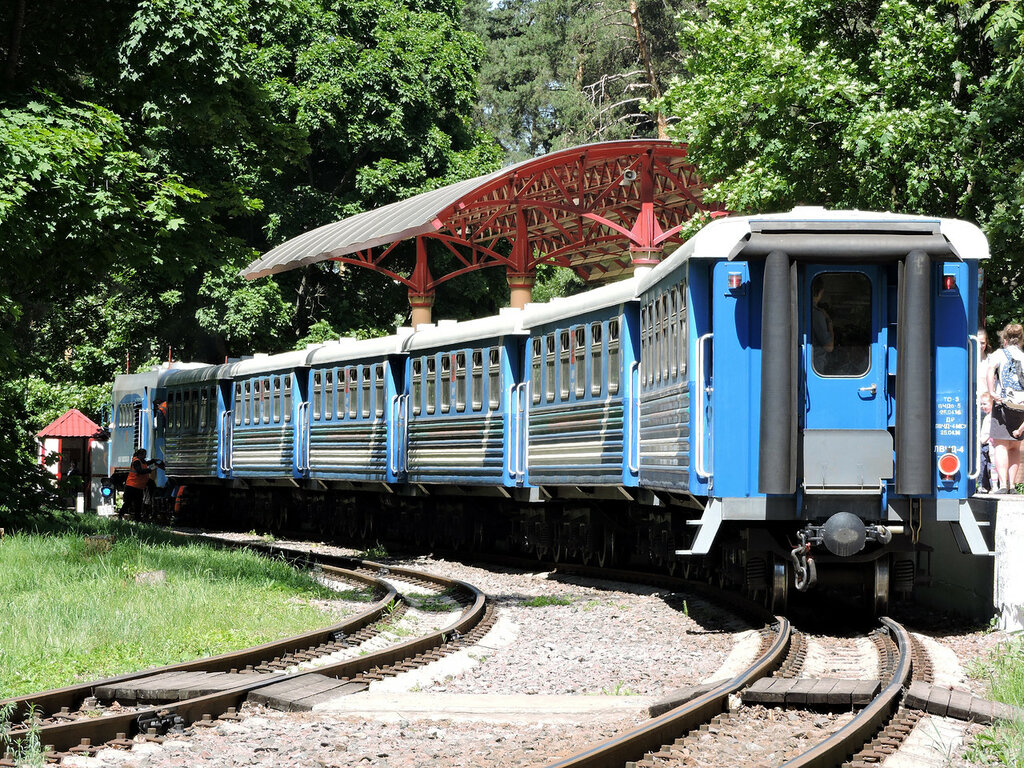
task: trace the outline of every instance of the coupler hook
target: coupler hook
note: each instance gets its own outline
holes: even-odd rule
[[[802,543],[792,550],[791,555],[794,565],[794,581],[796,589],[802,592],[806,591],[816,584],[817,578],[814,558],[810,556],[811,544],[802,540]],[[801,540],[804,537],[801,531]]]

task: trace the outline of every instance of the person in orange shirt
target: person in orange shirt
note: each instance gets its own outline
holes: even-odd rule
[[[124,502],[118,514],[119,518],[126,513],[138,520],[141,516],[145,489],[148,484],[154,466],[164,468],[163,462],[151,459],[147,460],[147,451],[143,447],[135,451],[126,481],[126,485],[124,493]]]

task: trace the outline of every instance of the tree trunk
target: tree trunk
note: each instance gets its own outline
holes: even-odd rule
[[[19,59],[21,39],[25,21],[25,0],[15,0],[15,5],[10,33],[10,42],[8,52],[3,70],[3,84],[6,90],[12,87]]]
[[[637,0],[628,0],[628,6],[631,19],[636,38],[638,52],[646,74],[653,99],[660,99],[662,94],[654,73],[653,63],[640,16]],[[655,113],[658,129],[658,139],[668,139],[666,118],[660,110]]]

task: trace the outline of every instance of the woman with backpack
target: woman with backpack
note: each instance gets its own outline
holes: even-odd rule
[[[993,493],[1015,493],[1021,455],[1021,439],[1024,434],[1024,353],[1021,349],[1021,344],[1024,339],[1024,326],[1011,322],[999,333],[1002,347],[990,356],[987,377],[988,390],[991,394],[993,402],[990,436],[993,450],[993,458],[1001,486]]]

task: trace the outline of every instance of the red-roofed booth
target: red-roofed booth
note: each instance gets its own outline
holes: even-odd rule
[[[46,465],[59,481],[77,477],[81,479],[80,488],[84,495],[83,509],[93,508],[93,495],[90,491],[92,483],[94,450],[102,468],[106,465],[104,444],[92,439],[101,430],[100,426],[76,409],[70,409],[37,434],[40,446],[40,463]],[[52,454],[59,454],[59,460],[53,464],[46,464],[46,457]],[[105,474],[104,470],[100,469],[101,474]]]

